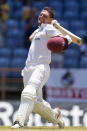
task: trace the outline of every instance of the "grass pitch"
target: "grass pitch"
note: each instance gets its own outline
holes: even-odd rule
[[[1,126],[0,127],[0,131],[54,131],[52,130],[57,131],[87,131],[87,127],[65,127],[64,129],[60,129],[57,127],[52,126],[52,127],[43,126],[37,127],[21,128],[17,129],[11,129],[11,127]]]

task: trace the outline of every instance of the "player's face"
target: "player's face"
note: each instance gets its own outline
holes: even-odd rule
[[[38,23],[39,27],[42,23],[46,24],[50,24],[53,18],[51,18],[49,12],[46,10],[42,10],[38,18]]]

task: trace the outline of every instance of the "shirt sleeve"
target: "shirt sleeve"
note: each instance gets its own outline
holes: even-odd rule
[[[52,37],[62,35],[60,31],[59,31],[54,27],[52,26],[54,25],[47,25],[46,28],[46,33],[47,37],[51,38]]]
[[[36,34],[39,30],[39,28],[38,28],[35,30]]]

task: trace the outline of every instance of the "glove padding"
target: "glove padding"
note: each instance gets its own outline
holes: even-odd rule
[[[55,23],[59,25],[60,25],[57,20],[55,20],[55,19],[51,21],[51,25],[55,24]]]
[[[65,37],[68,41],[68,43],[69,45],[72,41],[71,37],[68,35],[64,36],[64,39]]]

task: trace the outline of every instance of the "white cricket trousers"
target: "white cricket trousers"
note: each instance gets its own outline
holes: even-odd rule
[[[49,77],[50,71],[50,69],[49,64],[40,64],[38,65],[34,65],[30,66],[28,71],[24,70],[23,82],[24,84],[24,89],[22,93],[25,92],[27,92],[28,93],[29,91],[29,96],[27,97],[33,97],[29,99],[34,99],[35,101],[38,100],[42,99],[42,88],[46,83]],[[30,96],[30,91],[31,93],[32,96]],[[28,89],[27,87],[28,85]]]
[[[29,118],[29,116],[32,111],[36,113],[41,114],[41,110],[43,109],[43,105],[47,105],[45,106],[50,107],[49,103],[45,102],[42,98],[42,87],[44,86],[48,79],[49,78],[50,70],[49,64],[45,63],[47,64],[44,64],[30,65],[27,71],[26,68],[23,70],[23,78],[24,88],[21,95],[21,101],[18,111],[17,117],[15,121],[19,121],[20,125],[23,126],[25,125],[23,124],[26,124]]]

